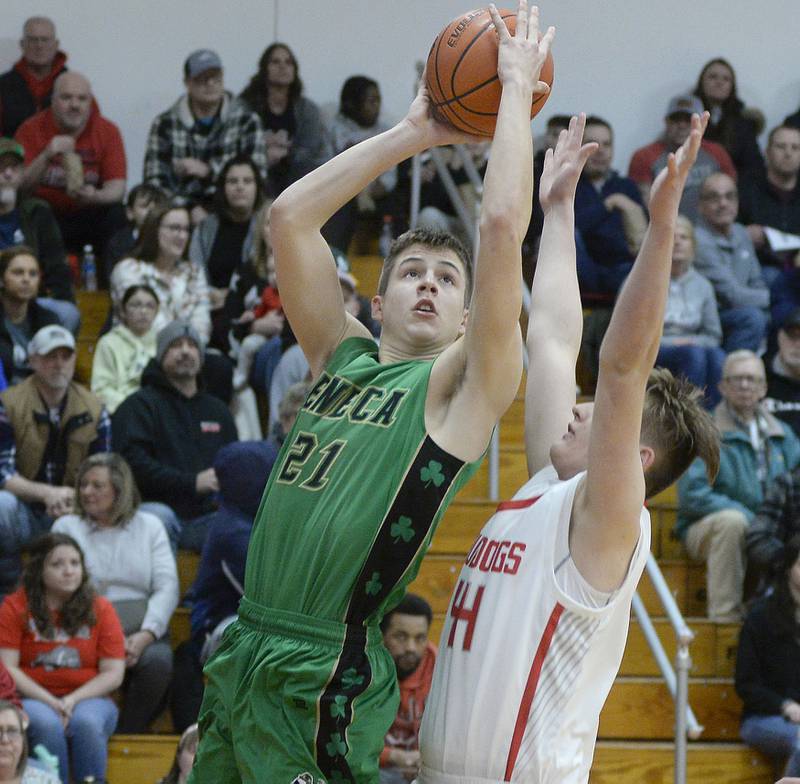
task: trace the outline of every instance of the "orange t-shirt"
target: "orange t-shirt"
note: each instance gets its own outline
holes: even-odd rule
[[[75,142],[75,151],[83,162],[84,182],[99,188],[107,181],[127,178],[126,161],[123,141],[118,126],[101,116],[97,107],[93,106],[86,126]],[[58,215],[75,214],[82,206],[66,193],[66,178],[61,155],[56,155],[49,162],[39,186],[34,190],[34,195],[47,201]],[[53,137],[62,133],[56,124],[50,108],[37,113],[24,122],[16,132],[15,138],[25,148],[25,165],[28,166],[42,152]]]
[[[125,659],[124,634],[114,607],[106,598],[96,596],[93,605],[96,623],[93,627],[84,626],[71,638],[59,625],[58,612],[52,615],[56,627],[53,639],[46,639],[41,636],[28,609],[25,589],[21,588],[7,596],[0,607],[0,648],[19,650],[20,656],[19,665],[23,672],[56,697],[70,693],[96,676],[100,659]]]
[[[431,686],[437,650],[433,643],[428,642],[419,667],[405,679],[399,682],[400,704],[396,717],[385,738],[385,745],[380,757],[380,766],[388,765],[389,754],[392,749],[418,750],[418,735],[425,705]]]

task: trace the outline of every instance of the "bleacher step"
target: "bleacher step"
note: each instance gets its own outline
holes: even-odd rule
[[[600,717],[599,738],[611,740],[670,740],[674,734],[674,703],[664,682],[657,678],[619,677],[614,683]],[[704,728],[702,739],[706,741],[732,741],[738,739],[742,704],[736,693],[731,679],[689,679],[689,703],[698,721]]]
[[[658,742],[632,742],[598,741],[588,784],[674,784],[674,747],[672,743]],[[687,781],[691,784],[770,784],[775,780],[770,762],[760,754],[739,743],[689,743],[687,757]]]

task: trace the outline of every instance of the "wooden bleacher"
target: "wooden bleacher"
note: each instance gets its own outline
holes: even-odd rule
[[[700,742],[689,742],[688,781],[709,784],[771,784],[773,771],[767,760],[738,742],[740,703],[732,684],[739,625],[712,624],[705,617],[705,567],[688,561],[682,549],[670,534],[675,519],[676,499],[673,487],[651,502],[652,549],[677,602],[696,636],[691,648],[690,703],[705,731]],[[591,784],[665,784],[673,781],[674,750],[671,742],[674,706],[638,625],[633,620],[621,668],[601,716],[598,742],[590,779]],[[431,637],[438,641],[450,597],[464,557],[496,505],[487,500],[488,478],[485,464],[447,511],[411,590],[428,598],[435,611]],[[138,784],[155,780],[170,767],[178,737],[168,733],[137,736],[115,736],[110,743],[108,781],[112,784]],[[500,482],[502,497],[510,497],[527,478],[523,445],[523,403],[521,393],[501,421]],[[85,326],[79,345],[79,370],[90,370],[94,338],[105,318],[107,299],[95,294],[79,298]],[[674,657],[675,637],[646,574],[638,589],[670,657]],[[381,261],[379,256],[361,256],[350,259],[362,292],[376,291]],[[196,554],[181,552],[177,561],[182,592],[191,584],[200,561]],[[171,621],[171,636],[174,646],[189,637],[189,611],[180,607]]]

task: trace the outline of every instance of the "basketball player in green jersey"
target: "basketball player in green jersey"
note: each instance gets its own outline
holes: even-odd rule
[[[282,306],[310,364],[314,384],[274,467],[253,530],[240,613],[206,670],[207,688],[200,716],[201,740],[191,780],[194,784],[378,782],[378,757],[398,704],[395,665],[382,643],[378,624],[414,577],[445,507],[477,467],[496,423],[516,395],[521,375],[521,243],[529,222],[532,199],[532,145],[530,125],[532,94],[548,89],[538,78],[554,34],[551,27],[539,42],[538,10],[520,0],[515,35],[511,36],[494,8],[492,15],[500,40],[498,72],[502,93],[495,136],[485,178],[474,296],[469,256],[452,236],[428,232],[410,233],[397,239],[385,263],[371,311],[383,327],[379,348],[362,325],[345,312],[333,258],[319,231],[329,218],[385,170],[432,146],[462,142],[470,139],[435,120],[423,86],[403,121],[388,131],[352,147],[287,189],[272,206],[271,227]]]

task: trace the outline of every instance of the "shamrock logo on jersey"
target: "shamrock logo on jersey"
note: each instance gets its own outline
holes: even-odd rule
[[[392,524],[390,531],[394,543],[396,544],[402,539],[403,543],[408,543],[414,536],[415,532],[412,526],[412,519],[406,516],[401,516],[396,522]]]
[[[441,486],[445,479],[445,477],[442,471],[442,464],[439,462],[434,460],[430,460],[427,466],[423,467],[420,472],[421,481],[425,483],[425,488],[429,487],[432,482],[437,488]]]
[[[371,579],[366,583],[365,590],[368,596],[375,596],[382,590],[382,584],[380,581],[380,573],[376,571],[372,575]]]

